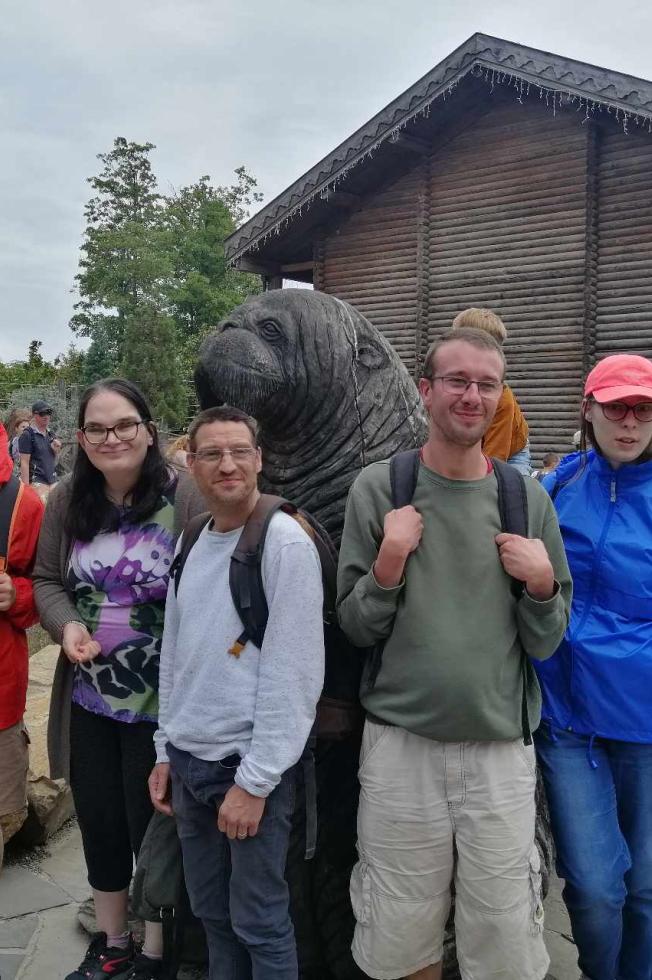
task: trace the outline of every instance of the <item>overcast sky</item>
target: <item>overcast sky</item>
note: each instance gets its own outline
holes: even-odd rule
[[[645,0],[605,4],[604,0],[520,0],[336,0],[251,0],[110,0],[0,0],[0,360],[24,357],[31,338],[41,339],[48,358],[65,349],[72,338],[67,324],[75,297],[71,294],[83,229],[83,206],[90,192],[84,178],[97,172],[96,154],[110,149],[115,136],[157,144],[152,159],[163,190],[192,182],[205,173],[216,183],[229,183],[234,168],[243,163],[257,178],[267,202],[477,30],[642,77],[652,77],[649,52],[652,8]]]

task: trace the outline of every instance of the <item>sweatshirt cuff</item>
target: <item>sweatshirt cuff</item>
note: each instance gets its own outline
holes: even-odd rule
[[[251,795],[260,798],[267,798],[280,781],[281,776],[275,781],[263,778],[262,775],[256,775],[253,770],[258,767],[251,766],[245,757],[241,762],[235,774],[234,781],[237,785]]]
[[[560,583],[555,579],[552,596],[545,600],[538,600],[533,597],[524,589],[521,599],[521,603],[538,615],[545,615],[551,611],[556,605],[561,589]]]
[[[380,585],[375,576],[373,566],[368,573],[360,579],[360,587],[362,592],[372,599],[386,605],[394,606],[398,596],[405,584],[404,575],[397,586],[387,588]]]

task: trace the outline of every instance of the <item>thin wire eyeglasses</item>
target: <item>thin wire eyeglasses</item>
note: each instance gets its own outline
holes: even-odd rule
[[[257,449],[253,447],[235,447],[231,449],[220,449],[216,448],[212,449],[199,450],[195,452],[189,452],[188,455],[196,461],[212,463],[220,463],[225,456],[230,456],[235,463],[243,463],[248,462],[251,457],[257,453]]]
[[[625,419],[630,411],[638,422],[648,422],[652,421],[652,402],[641,402],[634,405],[629,405],[623,402],[608,402],[606,403],[598,403],[605,418],[611,421],[621,421]]]
[[[433,376],[432,381],[440,380],[444,391],[450,394],[462,395],[468,390],[471,385],[476,384],[479,395],[486,398],[497,398],[502,392],[504,387],[502,382],[493,381],[471,380],[457,376]]]
[[[106,442],[110,433],[113,433],[118,440],[122,442],[134,441],[138,434],[139,425],[147,425],[148,423],[142,420],[126,420],[117,423],[113,426],[109,427],[92,424],[82,427],[81,430],[89,444],[94,445],[100,445]]]

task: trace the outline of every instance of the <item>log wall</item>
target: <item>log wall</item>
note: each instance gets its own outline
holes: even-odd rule
[[[352,304],[387,337],[411,371],[415,369],[417,354],[417,274],[418,232],[423,204],[423,180],[421,168],[417,168],[408,176],[366,201],[363,209],[343,218],[340,224],[319,244],[319,276],[315,286]]]
[[[509,333],[505,347],[508,363],[508,379],[530,424],[532,449],[537,457],[549,449],[569,450],[576,426],[583,366],[582,349],[584,298],[587,153],[586,133],[573,118],[556,118],[538,104],[526,112],[516,103],[496,110],[449,144],[443,154],[431,157],[428,223],[429,245],[423,273],[428,284],[428,341],[446,331],[456,313],[469,306],[490,307],[502,317]]]
[[[315,286],[352,303],[388,337],[410,370],[417,372],[429,343],[448,328],[456,312],[468,306],[488,306],[500,314],[507,327],[508,378],[529,421],[534,459],[538,461],[545,450],[570,451],[572,434],[578,427],[583,377],[598,358],[612,352],[630,350],[652,356],[652,136],[642,133],[624,134],[614,125],[600,128],[576,112],[552,113],[536,100],[497,106],[419,163],[390,186],[364,199],[362,207],[325,232],[315,247]]]
[[[595,354],[598,358],[611,353],[629,351],[652,357],[652,136],[614,132],[602,136],[599,147],[597,280],[595,285],[596,301]]]

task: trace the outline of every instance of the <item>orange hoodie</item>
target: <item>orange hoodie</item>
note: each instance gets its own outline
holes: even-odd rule
[[[15,602],[7,612],[0,612],[0,730],[11,727],[22,718],[25,708],[28,674],[28,651],[25,630],[39,620],[34,601],[30,575],[32,570],[43,512],[43,504],[35,491],[29,486],[22,485],[16,505],[8,547],[7,570],[12,579],[16,592]],[[12,475],[13,465],[8,449],[7,433],[0,422],[0,485],[6,483]]]
[[[484,437],[483,444],[483,451],[488,455],[506,461],[516,453],[525,448],[528,438],[528,426],[515,396],[510,388],[505,385],[492,422]]]

